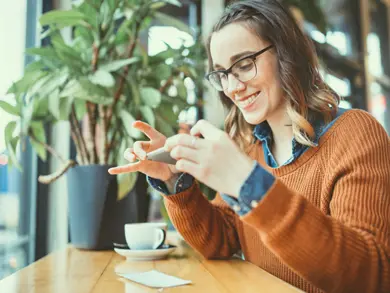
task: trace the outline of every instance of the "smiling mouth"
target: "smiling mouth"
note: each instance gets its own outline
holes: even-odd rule
[[[258,97],[261,92],[259,91],[247,97],[242,100],[237,100],[236,103],[240,108],[243,108],[254,102]]]

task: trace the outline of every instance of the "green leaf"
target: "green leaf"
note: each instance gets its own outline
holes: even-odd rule
[[[34,104],[33,102],[29,102],[23,109],[22,114],[22,120],[21,118],[22,125],[21,132],[26,135],[30,126],[31,121],[33,114],[34,108]]]
[[[149,106],[153,108],[157,108],[161,102],[161,94],[157,89],[149,87],[146,87],[141,89],[141,97],[144,103]]]
[[[115,13],[113,12],[115,11],[117,7],[117,2],[119,1],[115,0],[106,0],[106,2],[109,8],[109,10],[111,13]]]
[[[157,76],[162,80],[167,80],[172,74],[172,70],[170,66],[166,64],[161,64],[156,67],[155,75]]]
[[[37,71],[42,71],[45,67],[44,61],[43,63],[42,60],[37,60],[39,61],[32,62],[27,65],[24,70],[24,71],[29,73]]]
[[[75,107],[76,115],[77,119],[80,120],[84,117],[85,113],[87,112],[86,103],[84,100],[79,99],[75,99],[74,103]]]
[[[55,59],[59,57],[53,47],[49,47],[49,46],[47,47],[42,47],[30,48],[26,49],[25,53],[29,55],[35,56],[39,56],[45,58],[51,58]]]
[[[46,162],[47,158],[47,152],[43,145],[36,142],[31,139],[30,138],[30,142],[32,146],[41,160],[45,162]]]
[[[117,201],[119,201],[126,197],[126,196],[134,187],[137,181],[138,175],[138,173],[134,172],[129,173],[120,174],[117,176],[118,184],[118,188]]]
[[[132,32],[131,27],[131,26],[133,23],[133,19],[127,19],[123,21],[121,25],[120,25],[116,34],[115,43],[116,46],[127,43],[130,41]]]
[[[31,86],[33,85],[42,78],[48,74],[46,72],[38,71],[34,71],[32,72],[26,72],[22,78],[16,82],[8,89],[7,94],[13,93],[14,94],[26,93]]]
[[[53,10],[55,11],[50,11],[44,14],[40,17],[39,21],[42,26],[55,24],[60,25],[71,26],[79,24],[86,18],[84,14],[78,11],[72,10],[62,11],[64,10]]]
[[[176,79],[175,83],[174,83],[177,90],[178,94],[179,97],[185,100],[187,99],[187,89],[184,84],[184,82],[180,79]]]
[[[160,105],[156,110],[159,116],[171,125],[175,125],[176,124],[178,119],[178,115],[173,111],[173,104],[168,102],[162,102]]]
[[[4,135],[5,141],[8,142],[6,141],[10,142],[12,140],[14,131],[16,127],[17,124],[16,121],[10,121],[5,128]]]
[[[88,101],[92,102],[96,104],[107,105],[112,104],[114,99],[111,97],[106,97],[95,95],[86,95],[88,96],[84,96],[76,97],[82,100]]]
[[[61,115],[60,114],[60,91],[61,90],[57,89],[56,90],[52,92],[48,98],[48,109],[53,116],[58,120],[60,120]]]
[[[1,108],[6,112],[13,115],[17,116],[21,116],[20,115],[19,111],[17,107],[10,104],[4,101],[0,101],[0,108]]]
[[[9,156],[11,164],[20,170],[22,169],[22,168],[18,161],[16,153],[16,149],[18,140],[18,137],[13,138],[13,134],[16,127],[16,123],[17,122],[13,121],[9,123],[8,123],[5,129],[4,135],[5,141]]]
[[[191,74],[194,79],[198,78],[199,76],[197,72],[194,68],[190,67],[189,66],[189,70]]]
[[[159,2],[152,3],[150,6],[151,9],[156,10],[157,10],[165,6],[166,6],[167,3],[162,1],[157,1]]]
[[[61,97],[59,100],[59,105],[60,103],[59,110],[59,116],[60,120],[68,120],[71,111],[71,107],[74,100],[73,96],[69,97]]]
[[[52,93],[55,90],[61,87],[62,87],[69,77],[69,72],[65,69],[58,72],[54,72],[45,76],[39,80],[33,85],[32,85],[30,90],[27,93],[31,96],[39,95],[41,97],[46,97]]]
[[[85,17],[87,22],[88,23],[95,29],[97,30],[99,26],[99,12],[93,5],[93,3],[89,3],[92,1],[84,1],[84,3],[77,8],[77,10],[84,14]]]
[[[89,79],[92,83],[103,86],[104,87],[110,87],[114,86],[115,82],[115,80],[111,74],[107,71],[100,69],[99,68],[94,74],[89,76]]]
[[[142,115],[148,124],[155,128],[155,118],[154,114],[152,110],[149,106],[142,106],[141,105],[140,110],[142,114]]]
[[[52,37],[52,43],[55,50],[57,52],[58,58],[61,61],[66,65],[67,65],[72,72],[80,74],[80,72],[82,72],[84,64],[84,60],[81,57],[81,52],[79,52],[72,47],[66,44],[63,39],[61,35],[57,35],[56,38]]]
[[[32,101],[34,105],[33,114],[32,118],[33,117],[35,119],[40,119],[44,118],[49,115],[49,102],[47,97],[43,97],[45,98],[36,98]]]
[[[69,78],[69,74],[67,70],[62,70],[61,72],[57,73],[53,73],[47,81],[46,81],[41,89],[39,89],[39,95],[43,97],[49,95],[54,91],[58,89],[63,87],[65,83],[68,79]]]
[[[78,98],[94,102],[98,104],[108,104],[112,103],[113,99],[113,94],[110,93],[107,88],[101,86],[96,84],[91,83],[87,78],[80,78],[79,81],[80,85],[81,85],[83,90],[88,94],[86,96],[85,93],[82,96],[74,95]]]
[[[164,0],[165,3],[166,1],[166,3],[174,5],[180,7],[182,6],[181,2],[180,2],[177,0]]]
[[[32,145],[36,151],[38,155],[42,160],[42,161],[46,161],[47,157],[47,152],[42,143],[46,143],[46,136],[43,124],[42,122],[34,122],[32,123],[31,124],[31,129],[34,136],[34,137],[37,141],[33,140],[35,139],[30,139],[30,141]]]
[[[175,17],[160,12],[156,12],[155,15],[156,20],[157,20],[162,24],[167,26],[171,26],[176,28],[180,30],[189,33],[187,34],[193,35],[194,32],[191,30],[189,26]]]
[[[98,85],[96,85],[91,82],[86,78],[81,78],[78,80],[72,80],[68,83],[60,94],[61,97],[70,97],[77,98],[81,99],[85,101],[90,101],[97,104],[101,104],[105,105],[113,103],[113,98],[107,90],[103,88]]]
[[[131,90],[132,95],[132,99],[137,107],[138,106],[139,106],[141,102],[141,94],[139,90],[138,84],[135,81],[131,75],[128,75],[127,79],[129,83]]]
[[[172,136],[176,134],[172,126],[168,123],[161,117],[158,115],[156,115],[156,126],[157,130],[161,132],[163,134],[168,137]]]
[[[139,62],[141,60],[137,57],[132,57],[132,58],[121,60],[117,60],[106,64],[102,64],[99,68],[99,70],[101,70],[109,72],[116,71],[125,66],[128,65]]]
[[[46,136],[44,127],[42,122],[35,121],[31,123],[31,129],[34,136],[39,142],[46,143]]]
[[[90,45],[87,47],[91,48],[94,41],[94,38],[93,33],[90,29],[83,27],[77,27],[75,30],[75,38],[80,38],[84,43],[85,44]]]
[[[133,122],[135,122],[135,118],[128,112],[124,110],[123,110],[120,112],[120,116],[122,120],[124,126],[127,132],[132,138],[139,139],[142,137],[142,132],[136,129],[132,126]]]

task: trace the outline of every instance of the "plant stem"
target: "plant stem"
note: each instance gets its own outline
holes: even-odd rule
[[[77,164],[76,162],[72,160],[68,160],[68,161],[64,163],[64,164],[59,170],[52,174],[43,176],[42,175],[38,177],[38,181],[41,183],[45,184],[49,184],[53,182],[59,178],[63,175],[71,168]]]
[[[96,142],[96,126],[97,122],[96,111],[96,104],[92,104],[94,103],[88,101],[87,104],[88,121],[89,131],[89,144],[88,142],[90,158],[90,163],[95,164],[97,164],[99,160],[98,158]],[[91,66],[92,64],[92,72],[96,72],[98,68],[98,64],[99,56],[100,46],[97,46],[94,42],[93,47],[93,56]],[[101,38],[101,28],[99,25],[99,38]]]
[[[113,104],[108,113],[107,119],[107,123],[106,124],[108,129],[110,128],[113,112],[116,106],[123,91],[125,80],[130,68],[130,65],[126,65],[128,66],[125,66],[123,74],[120,79],[117,91],[115,92]],[[133,57],[134,52],[138,38],[138,35],[142,20],[140,22],[136,22],[134,35],[133,39],[128,48],[127,55],[126,53],[128,59],[129,58]]]
[[[114,96],[114,101],[112,105],[108,110],[106,117],[106,123],[105,121],[106,129],[106,135],[107,135],[111,125],[112,121],[112,117],[113,113],[123,91],[126,77],[128,74],[131,65],[127,65],[124,69],[123,74],[120,78],[118,88]],[[129,46],[126,54],[127,58],[133,57],[134,51],[138,40],[138,36],[141,25],[143,19],[139,20],[141,21],[136,22],[132,41]],[[108,161],[109,157],[109,154],[114,142],[116,133],[115,132],[104,154],[105,161]],[[108,136],[105,140],[108,141]]]
[[[90,163],[92,164],[96,164],[98,160],[97,150],[96,145],[96,105],[90,102],[87,102],[87,110],[88,116],[89,132],[90,132],[88,136],[89,140],[88,146],[89,146]]]
[[[79,156],[80,160],[80,165],[85,165],[87,162],[82,150],[80,138],[78,137],[76,128],[77,126],[77,121],[78,120],[74,121],[74,118],[71,111],[71,113],[69,116],[69,120],[71,128],[71,136],[76,148],[76,151]]]
[[[74,129],[73,128],[72,130],[73,126],[71,122],[71,136],[73,141],[74,141],[76,149],[77,155],[78,153],[80,157],[80,161],[79,164],[82,165],[86,165],[85,159],[83,154],[81,150],[81,143],[79,141]]]
[[[107,112],[104,106],[103,105],[99,105],[99,113],[102,129],[102,135],[103,139],[102,144],[102,152],[100,155],[100,163],[103,164],[107,164],[106,153],[108,145],[108,140],[107,142],[108,136],[106,122],[106,116]]]
[[[29,133],[30,138],[37,143],[41,145],[50,153],[55,157],[61,161],[61,162],[65,164],[67,162],[54,148],[47,144],[38,140],[32,133]]]
[[[105,152],[105,162],[108,162],[109,158],[109,155],[113,146],[115,145],[115,142],[116,136],[119,131],[119,127],[116,127],[114,131],[114,133],[110,143],[107,146],[107,148]]]
[[[174,76],[173,75],[169,77],[167,81],[166,81],[164,85],[162,85],[159,89],[160,93],[163,93],[168,87],[168,86],[172,84]]]
[[[73,123],[73,128],[75,136],[76,138],[77,136],[77,141],[79,142],[80,148],[80,154],[83,159],[84,163],[86,164],[90,163],[90,158],[87,149],[86,144],[79,125],[77,119],[76,112],[74,104],[72,104],[71,115],[71,120]]]

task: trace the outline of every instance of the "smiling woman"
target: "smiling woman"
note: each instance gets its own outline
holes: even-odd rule
[[[347,111],[338,107],[339,98],[322,79],[319,73],[317,57],[309,40],[305,37],[289,12],[277,0],[249,0],[238,2],[228,7],[213,29],[208,44],[210,72],[206,77],[220,94],[222,101],[231,109],[225,124],[225,131],[220,130],[207,121],[201,120],[192,127],[189,134],[180,134],[167,138],[146,123],[137,122],[132,125],[146,134],[150,141],[138,141],[124,155],[131,164],[110,169],[111,174],[140,171],[146,174],[152,187],[161,192],[172,223],[188,243],[205,257],[211,259],[226,259],[241,251],[246,260],[274,275],[307,292],[390,292],[390,286],[390,140],[383,127],[368,112],[352,109]],[[169,151],[176,164],[169,164],[147,160],[147,153],[162,147]],[[197,180],[219,192],[211,202],[202,194]]]
[[[244,150],[249,146],[251,141],[253,126],[267,119],[268,123],[282,119],[286,120],[292,124],[292,130],[296,140],[304,145],[313,146],[312,141],[314,137],[314,130],[309,120],[315,118],[310,116],[319,115],[328,122],[335,116],[339,99],[323,81],[319,72],[318,61],[311,43],[298,27],[291,16],[285,10],[286,17],[279,15],[270,16],[271,10],[263,5],[261,13],[254,13],[251,9],[262,6],[261,2],[253,5],[239,4],[233,6],[242,8],[232,13],[226,13],[215,26],[207,45],[209,56],[210,71],[221,67],[220,63],[228,66],[239,57],[246,57],[240,60],[253,60],[254,74],[244,80],[233,73],[231,77],[233,81],[229,83],[225,82],[225,87],[220,94],[222,101],[230,110],[228,117],[225,122],[226,130]],[[255,93],[261,93],[252,100],[250,108],[246,99]],[[253,53],[258,51],[265,54],[256,59],[251,58]],[[256,105],[261,106],[263,114],[259,115]],[[281,103],[287,111],[279,111]],[[265,98],[270,96],[277,97],[272,99]],[[224,81],[228,80],[226,73]],[[243,119],[250,123],[243,123]]]

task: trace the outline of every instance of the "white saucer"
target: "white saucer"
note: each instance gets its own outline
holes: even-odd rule
[[[173,245],[166,245],[166,246],[158,249],[150,250],[132,250],[128,249],[114,248],[114,251],[119,254],[125,257],[127,261],[145,261],[158,260],[166,258],[170,253],[174,251],[177,247]]]

